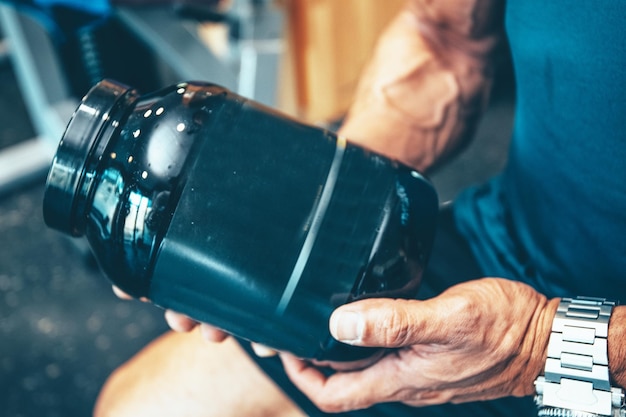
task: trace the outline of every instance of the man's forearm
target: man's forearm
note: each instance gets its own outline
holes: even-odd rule
[[[486,103],[492,80],[492,55],[501,33],[501,15],[498,1],[461,0],[445,2],[424,2],[415,0],[410,2],[381,37],[374,56],[361,80],[353,106],[340,133],[352,141],[411,165],[424,171],[451,153],[470,137],[479,116]]]
[[[619,306],[614,308],[610,324],[608,336],[608,345],[609,369],[611,377],[616,384],[626,389],[626,306]]]

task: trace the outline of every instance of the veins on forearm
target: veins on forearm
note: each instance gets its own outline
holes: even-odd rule
[[[494,63],[492,58],[501,38],[502,28],[502,3],[498,1],[472,0],[444,3],[431,0],[414,0],[409,6],[415,17],[415,25],[430,51],[436,64],[431,66],[431,71],[438,70],[448,75],[449,94],[440,96],[434,101],[431,126],[423,126],[428,130],[422,133],[431,136],[432,146],[438,157],[447,156],[453,151],[458,149],[472,136],[479,118],[487,104],[492,84]],[[420,70],[414,75],[419,76]]]
[[[486,105],[493,77],[492,56],[500,37],[500,21],[498,12],[491,8],[493,2],[484,0],[448,2],[416,0],[398,16],[381,40],[377,53],[360,85],[355,104],[347,121],[348,131],[359,131],[355,124],[367,124],[372,117],[387,125],[394,138],[384,138],[386,130],[380,127],[368,133],[371,137],[359,141],[374,148],[381,148],[389,154],[420,169],[425,170],[460,148],[472,134],[479,117]]]

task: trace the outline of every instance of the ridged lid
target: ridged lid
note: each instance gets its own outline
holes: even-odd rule
[[[71,118],[60,142],[47,179],[43,202],[43,215],[47,225],[73,236],[81,236],[84,232],[85,216],[83,211],[90,185],[93,180],[91,173],[108,142],[109,137],[119,121],[120,110],[137,97],[136,91],[125,85],[111,80],[103,80],[93,87],[85,96]]]

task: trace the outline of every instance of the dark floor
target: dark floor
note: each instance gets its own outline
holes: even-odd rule
[[[142,303],[119,301],[112,293],[108,283],[94,266],[89,263],[89,258],[81,248],[62,235],[45,227],[41,214],[43,178],[38,182],[0,199],[0,415],[6,417],[58,417],[89,416],[99,389],[109,373],[149,341],[167,329],[160,310]],[[33,136],[9,63],[5,61],[0,67],[0,145],[4,147]]]
[[[46,417],[89,416],[99,388],[109,373],[146,343],[166,329],[161,311],[143,303],[119,301],[114,297],[106,280],[89,262],[84,252],[67,238],[45,227],[41,218],[42,180],[0,199],[0,368],[0,415],[7,417],[29,416]],[[477,139],[466,153],[454,163],[434,175],[433,179],[443,201],[452,198],[459,189],[471,183],[486,179],[501,167],[505,158],[511,122],[512,104],[510,90],[506,88],[497,97],[480,129]],[[0,148],[34,136],[15,83],[9,61],[0,62]]]

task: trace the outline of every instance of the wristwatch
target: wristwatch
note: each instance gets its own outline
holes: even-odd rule
[[[607,340],[609,319],[616,303],[600,298],[579,297],[575,298],[562,298],[554,319],[548,346],[548,355],[543,375],[535,380],[536,394],[535,401],[539,409],[538,416],[555,417],[582,417],[603,416],[626,417],[624,392],[620,387],[611,387],[609,375]]]

